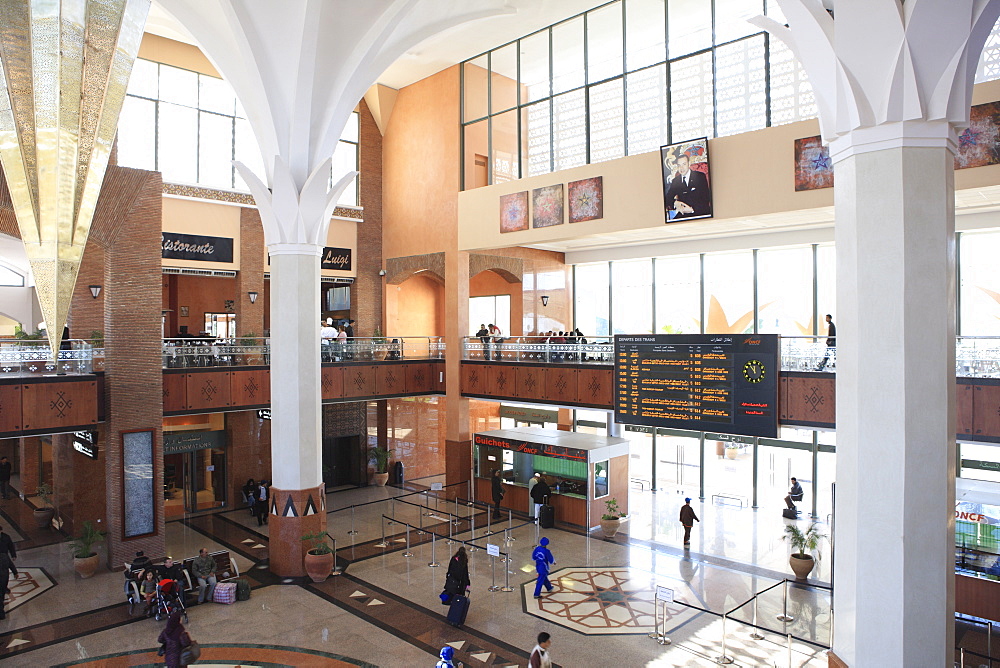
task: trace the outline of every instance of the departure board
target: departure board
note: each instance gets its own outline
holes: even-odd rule
[[[778,429],[777,398],[779,362],[779,336],[758,335],[615,335],[615,421],[620,423],[776,438]]]

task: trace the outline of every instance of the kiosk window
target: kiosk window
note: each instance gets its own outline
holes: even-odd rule
[[[609,461],[595,463],[594,468],[594,499],[609,495],[608,482]]]

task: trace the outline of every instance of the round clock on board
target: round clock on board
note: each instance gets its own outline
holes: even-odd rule
[[[755,359],[751,359],[744,364],[743,369],[743,375],[748,382],[756,384],[763,381],[765,377],[766,368],[763,362]]]

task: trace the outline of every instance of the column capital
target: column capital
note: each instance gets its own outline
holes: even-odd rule
[[[267,246],[269,255],[273,256],[278,255],[300,255],[321,257],[323,252],[324,247],[316,244],[306,243],[274,243]]]
[[[875,126],[858,128],[847,134],[836,137],[829,143],[831,159],[835,163],[855,155],[895,148],[946,148],[954,153],[957,146],[957,136],[952,124],[944,120],[928,121],[920,120],[885,123]]]

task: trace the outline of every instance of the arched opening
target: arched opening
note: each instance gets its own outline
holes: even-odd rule
[[[445,336],[445,298],[443,281],[435,273],[424,271],[414,274],[399,284],[386,286],[386,327],[382,334],[389,336],[395,335],[412,336]]]
[[[512,281],[509,273],[495,270],[484,270],[470,277],[469,294],[469,336],[475,335],[481,324],[495,323],[505,336],[520,336],[523,332],[523,298],[522,283],[516,280]]]

